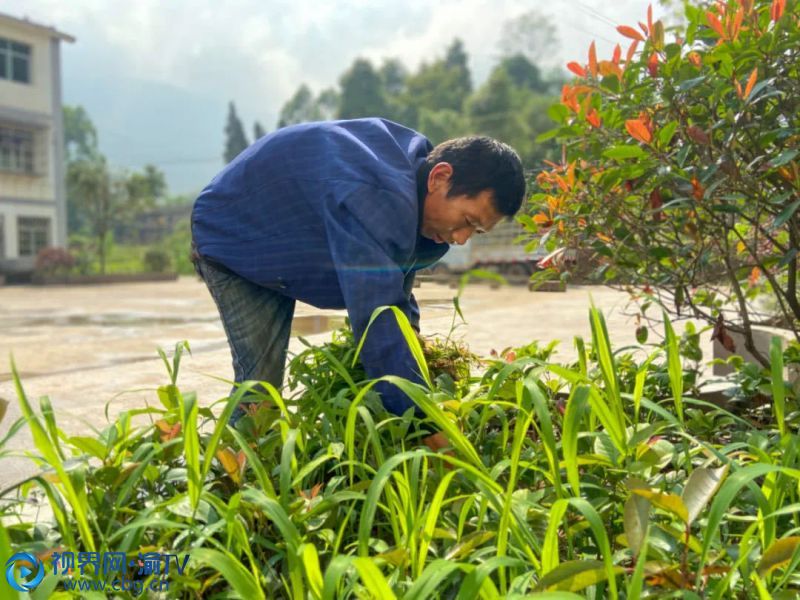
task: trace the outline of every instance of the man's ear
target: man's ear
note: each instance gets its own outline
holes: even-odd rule
[[[449,190],[450,185],[450,181],[453,171],[452,165],[446,162],[439,162],[430,170],[428,177],[428,191],[433,192],[437,190],[437,188],[444,188],[444,191]]]

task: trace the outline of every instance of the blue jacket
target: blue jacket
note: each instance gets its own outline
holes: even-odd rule
[[[202,192],[194,204],[192,223],[194,241],[201,256],[214,261],[253,282],[319,308],[346,308],[357,340],[361,337],[375,307],[392,304],[401,308],[415,328],[419,328],[419,309],[412,292],[414,272],[437,261],[448,249],[448,244],[438,244],[419,235],[426,182],[417,180],[417,171],[432,147],[423,135],[387,120],[371,119],[310,123],[283,128],[258,140],[229,164]],[[370,379],[391,373],[420,383],[422,379],[393,316],[388,310],[371,325],[360,358]],[[386,409],[400,415],[415,404],[397,388],[383,383],[379,388]]]

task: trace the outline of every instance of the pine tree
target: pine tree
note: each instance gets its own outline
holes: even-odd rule
[[[255,121],[254,125],[253,134],[253,138],[254,142],[265,135],[267,134],[260,122]]]
[[[223,157],[226,164],[230,162],[250,144],[246,137],[242,123],[237,115],[233,101],[229,102],[229,108],[225,132],[226,140],[224,153]]]

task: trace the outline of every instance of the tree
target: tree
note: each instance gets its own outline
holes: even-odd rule
[[[530,10],[504,23],[499,45],[502,56],[522,55],[533,64],[544,64],[555,55],[554,49],[558,46],[557,28],[550,17],[536,10]]]
[[[459,112],[463,110],[465,102],[472,90],[470,74],[467,63],[467,57],[463,50],[463,45],[460,40],[455,39],[447,51],[445,58],[437,60],[430,64],[423,63],[417,72],[407,79],[405,102],[414,109],[414,115],[418,114],[420,110],[427,109],[431,111],[448,110]]]
[[[465,96],[472,92],[471,76],[468,65],[468,57],[463,46],[463,42],[456,37],[446,51],[444,62],[445,68],[456,73],[455,84],[459,91]]]
[[[225,147],[223,157],[225,164],[229,163],[245,149],[248,147],[249,143],[246,137],[242,123],[238,116],[233,102],[229,102],[229,108],[225,130]]]
[[[295,93],[282,107],[279,115],[278,128],[300,123],[324,120],[329,120],[335,118],[338,111],[339,95],[334,88],[324,89],[315,99],[311,90],[306,84],[302,84]]]
[[[599,261],[596,276],[628,286],[641,303],[639,319],[647,319],[647,308],[657,305],[676,317],[702,319],[714,328],[713,337],[735,352],[731,331],[743,335],[746,349],[765,367],[770,361],[754,344],[753,327],[764,318],[753,310],[753,301],[760,297],[772,303],[773,313],[765,322],[789,328],[800,342],[800,298],[797,287],[800,240],[800,115],[797,100],[800,96],[800,21],[780,0],[734,1],[712,5],[706,10],[686,4],[687,26],[674,41],[665,41],[664,26],[649,13],[640,30],[620,25],[618,32],[634,41],[625,53],[617,46],[610,60],[601,60],[592,44],[587,61],[568,64],[579,80],[563,89],[561,102],[548,111],[560,125],[552,134],[567,144],[566,162],[538,175],[541,192],[535,195],[530,222],[551,247],[562,244],[592,251]]]
[[[306,84],[302,84],[289,101],[287,101],[281,109],[277,126],[280,128],[294,124],[312,121],[316,120],[317,116],[313,95],[310,89]]]
[[[433,144],[437,144],[452,138],[467,135],[472,132],[469,126],[469,120],[461,113],[447,109],[437,111],[433,111],[426,109],[421,109],[419,116],[419,121],[418,128]]]
[[[379,74],[383,85],[384,93],[388,96],[398,97],[405,89],[406,81],[408,77],[408,71],[401,61],[393,59],[385,59],[379,71]]]
[[[102,156],[99,151],[97,131],[88,114],[82,106],[65,106],[63,108],[65,162],[67,166],[73,162],[79,160],[94,161]],[[87,215],[81,210],[81,206],[71,194],[67,187],[67,228],[69,232],[78,232],[86,229],[88,224]]]
[[[516,132],[520,131],[521,123],[514,105],[514,87],[508,74],[503,69],[496,69],[485,84],[469,99],[466,105],[466,112],[469,118],[472,130],[476,133],[490,136],[510,144]]]
[[[335,118],[336,114],[338,113],[340,101],[340,94],[333,88],[327,88],[319,93],[315,102],[318,118],[322,120],[329,120]]]
[[[387,116],[387,104],[383,91],[383,87],[380,75],[374,69],[370,61],[360,58],[355,60],[352,66],[340,79],[341,94],[338,117],[344,119],[364,117],[374,117]]]
[[[257,121],[255,121],[253,131],[253,140],[255,141],[266,135],[266,132],[262,125]]]
[[[549,85],[542,77],[540,69],[522,54],[514,54],[503,58],[497,68],[504,70],[508,75],[514,85],[519,88],[532,92],[544,94],[549,92]]]
[[[97,132],[85,109],[81,106],[69,106],[65,105],[63,109],[65,154],[67,162],[74,160],[94,158],[99,154]]]
[[[164,173],[154,165],[148,164],[141,173],[135,172],[130,174],[127,178],[125,184],[127,188],[127,194],[129,198],[136,198],[142,205],[152,206],[162,201],[167,191],[167,186]]]

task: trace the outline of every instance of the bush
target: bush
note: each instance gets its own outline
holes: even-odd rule
[[[149,272],[160,273],[166,272],[170,268],[171,264],[170,256],[165,251],[158,249],[150,249],[145,254],[143,258],[144,269]]]
[[[35,265],[35,274],[38,276],[43,276],[66,275],[75,265],[75,259],[67,249],[59,247],[45,247],[38,252]]]
[[[546,136],[565,141],[567,160],[538,175],[540,192],[533,197],[533,210],[526,220],[528,228],[544,235],[546,245],[590,248],[601,261],[595,275],[607,281],[631,282],[643,292],[642,314],[656,301],[677,317],[690,316],[716,325],[715,336],[724,342],[727,329],[744,334],[747,348],[765,366],[769,359],[754,348],[751,329],[762,317],[753,308],[756,296],[769,295],[778,314],[765,322],[791,328],[800,341],[800,299],[797,282],[800,235],[800,110],[800,31],[797,1],[732,0],[710,4],[708,10],[686,3],[687,26],[672,42],[665,39],[664,25],[649,14],[639,29],[620,25],[618,32],[632,41],[626,53],[618,44],[609,61],[597,56],[593,43],[586,63],[572,62],[568,66],[579,78],[563,88],[561,103],[551,107],[549,113],[561,126]]]

